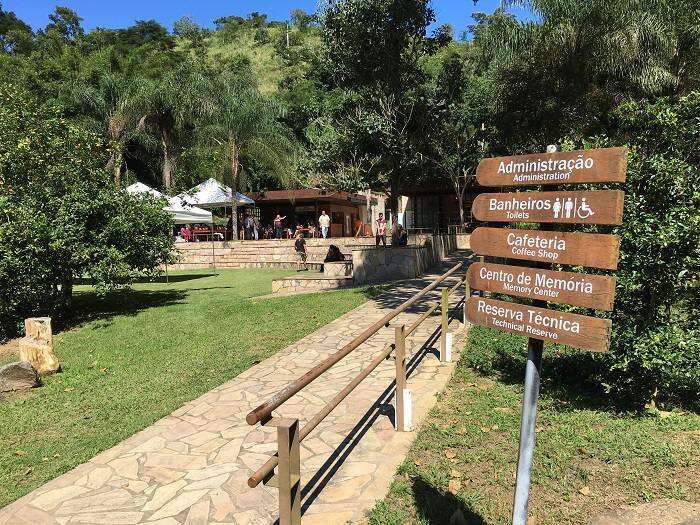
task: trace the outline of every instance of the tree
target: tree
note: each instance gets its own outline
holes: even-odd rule
[[[290,15],[291,21],[294,26],[300,30],[303,31],[307,30],[315,21],[315,15],[307,13],[301,9],[296,8],[291,10]]]
[[[253,27],[259,28],[267,25],[267,14],[261,13],[255,11],[250,13],[247,17],[247,23]]]
[[[180,37],[186,41],[189,47],[201,56],[205,56],[206,52],[205,40],[209,33],[209,31],[196,23],[194,21],[191,17],[182,17],[175,22],[173,26],[173,31],[176,36]]]
[[[338,87],[356,92],[355,104],[363,108],[361,112],[342,110],[347,115],[363,115],[352,124],[369,125],[365,131],[374,139],[370,154],[382,156],[381,169],[388,174],[388,189],[392,209],[397,209],[397,201],[402,181],[416,169],[421,145],[419,138],[421,129],[427,118],[422,85],[426,77],[420,66],[420,60],[430,46],[425,32],[435,16],[426,0],[344,0],[328,4],[322,15],[322,48],[326,83],[331,87]]]
[[[137,126],[140,116],[139,109],[132,92],[142,83],[142,79],[127,76],[111,67],[112,50],[108,49],[91,55],[89,62],[84,63],[80,76],[68,87],[69,96],[79,107],[83,115],[93,118],[98,122],[107,139],[110,155],[106,168],[111,172],[115,185],[119,188],[125,167],[124,154],[129,142],[137,137]]]
[[[43,105],[24,91],[13,86],[0,84],[0,131],[0,289],[0,340],[15,335],[24,317],[40,315],[64,317],[69,313],[74,279],[81,277],[91,278],[100,290],[105,291],[130,283],[138,276],[157,272],[160,265],[170,260],[172,219],[158,201],[135,199],[113,186],[103,168],[107,153],[99,137],[67,120],[57,107]]]
[[[437,47],[444,47],[454,40],[454,28],[449,24],[442,24],[434,30],[432,34],[431,39]]]
[[[491,16],[479,15],[473,30],[475,42],[483,57],[492,80],[492,105],[495,123],[502,131],[502,143],[510,150],[534,150],[574,131],[582,136],[600,133],[607,114],[623,100],[672,93],[677,84],[672,65],[678,38],[672,19],[677,15],[665,0],[608,2],[604,0],[530,0],[508,4],[524,4],[537,14],[536,21],[519,22],[500,9]]]
[[[426,156],[438,171],[438,175],[446,178],[454,190],[458,203],[461,225],[465,226],[464,204],[465,193],[474,185],[476,166],[485,153],[484,124],[488,116],[486,110],[486,93],[482,82],[468,66],[466,57],[455,51],[444,56],[441,69],[436,79],[431,101],[432,125],[426,139],[429,145]]]
[[[621,255],[618,269],[615,304],[612,314],[613,326],[611,352],[601,358],[609,371],[600,378],[612,391],[640,403],[668,400],[696,402],[700,397],[700,289],[697,285],[700,275],[700,158],[698,146],[697,123],[700,118],[700,91],[676,100],[664,97],[653,102],[642,101],[623,104],[613,115],[613,126],[608,135],[588,139],[582,145],[592,147],[627,144],[630,149],[625,196],[625,223],[614,232],[621,237]]]
[[[170,189],[173,185],[173,178],[180,149],[180,144],[186,140],[185,136],[198,117],[213,113],[213,102],[210,76],[203,64],[190,60],[186,60],[173,70],[166,73],[161,79],[142,79],[131,90],[133,101],[129,103],[131,107],[139,108],[141,115],[139,125],[140,129],[156,137],[159,142],[162,155],[161,170],[163,188]]]
[[[84,30],[82,24],[83,19],[74,11],[69,8],[58,6],[53,13],[49,15],[50,22],[45,29],[47,33],[55,32],[68,41],[73,41],[79,37],[84,35]]]
[[[283,114],[282,109],[277,103],[260,95],[251,78],[237,72],[225,71],[216,80],[214,87],[215,104],[211,113],[205,117],[201,135],[209,144],[221,151],[221,157],[224,163],[222,170],[230,181],[233,192],[232,199],[233,236],[237,236],[238,231],[235,193],[240,189],[241,176],[247,171],[245,161],[254,159],[263,164],[272,172],[283,176],[287,157],[292,152],[294,145],[288,130],[279,120]]]
[[[15,53],[20,54],[28,52],[32,48],[34,34],[30,26],[17,17],[13,11],[4,11],[0,2],[0,53]]]
[[[168,50],[173,48],[175,44],[174,40],[165,27],[154,20],[139,20],[132,26],[118,31],[120,46],[125,50],[141,46],[148,45],[156,47],[162,51]]]

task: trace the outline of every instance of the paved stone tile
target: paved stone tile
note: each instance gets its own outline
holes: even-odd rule
[[[272,523],[277,517],[277,490],[263,485],[250,490],[246,479],[276,451],[276,428],[246,425],[245,414],[354,338],[361,331],[429,283],[438,273],[397,285],[393,290],[346,314],[223,385],[190,402],[148,428],[1,510],[0,525],[89,524],[213,525],[217,524],[256,525]],[[363,523],[366,511],[386,493],[394,473],[409,448],[415,432],[396,433],[389,415],[393,413],[393,394],[390,387],[396,372],[393,358],[382,362],[307,438],[301,447],[302,483],[309,487],[303,524]],[[357,375],[394,336],[394,326],[411,324],[439,294],[433,291],[421,303],[394,319],[391,326],[382,330],[277,410],[275,416],[299,418],[301,426]],[[439,315],[433,315],[407,341],[407,361],[416,353],[423,356],[409,378],[407,387],[413,391],[413,421],[416,429],[451,375],[454,364],[442,363],[423,346],[439,326]],[[441,272],[463,256],[457,255],[435,272]],[[457,333],[453,355],[456,359],[462,335]],[[450,331],[463,327],[460,322],[451,321]],[[432,343],[432,348],[439,348],[439,340]],[[452,306],[460,299],[455,295]]]

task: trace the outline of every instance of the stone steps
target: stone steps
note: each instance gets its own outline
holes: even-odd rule
[[[235,262],[220,262],[217,258],[216,263],[216,268],[268,268],[295,269],[297,266],[297,260],[259,262],[261,261]],[[214,265],[210,262],[182,263],[176,263],[168,266],[169,269],[176,270],[188,270],[214,268]],[[307,266],[314,270],[320,271],[323,264],[322,262],[308,261]]]

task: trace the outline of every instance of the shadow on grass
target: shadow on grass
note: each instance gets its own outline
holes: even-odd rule
[[[443,493],[417,476],[412,479],[412,485],[413,497],[419,516],[430,525],[485,525],[486,523],[480,515],[466,505],[459,499],[450,493]]]
[[[219,276],[219,273],[196,273],[192,274],[182,274],[168,275],[164,274],[152,277],[143,277],[135,280],[134,283],[139,284],[146,284],[159,283],[163,284],[185,282],[200,279]],[[91,286],[94,284],[93,280],[88,278],[82,279],[80,278],[75,281],[75,285],[84,285]]]
[[[599,356],[583,351],[545,345],[542,367],[540,397],[559,409],[568,411],[587,409],[614,412],[635,412],[639,410],[639,404],[630,399],[607,394],[599,379],[605,376],[605,364]],[[497,376],[502,383],[523,386],[527,354],[525,338],[479,327],[472,330],[467,348],[463,355],[464,364],[484,376]]]
[[[180,303],[186,298],[189,290],[175,290],[145,291],[129,289],[100,296],[94,292],[79,292],[74,295],[71,311],[68,317],[59,324],[59,330],[65,330],[77,327],[92,321],[101,321],[97,326],[101,328],[110,325],[114,317],[123,315],[134,316],[140,312],[148,309]]]
[[[139,283],[176,283],[218,276],[220,274],[214,273],[200,273],[196,274],[188,274],[166,275],[161,275],[151,278],[143,278],[134,282]]]

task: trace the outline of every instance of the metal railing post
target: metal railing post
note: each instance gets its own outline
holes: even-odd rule
[[[299,419],[282,419],[277,423],[278,445],[278,456],[279,460],[278,469],[279,505],[279,525],[301,525],[301,499],[300,466],[299,425]]]
[[[442,289],[441,306],[441,327],[440,350],[440,362],[447,362],[447,339],[449,307],[449,295],[448,289]]]
[[[408,430],[405,425],[406,419],[405,393],[406,379],[405,336],[405,325],[395,326],[395,359],[396,382],[395,405],[396,431],[403,432]]]

